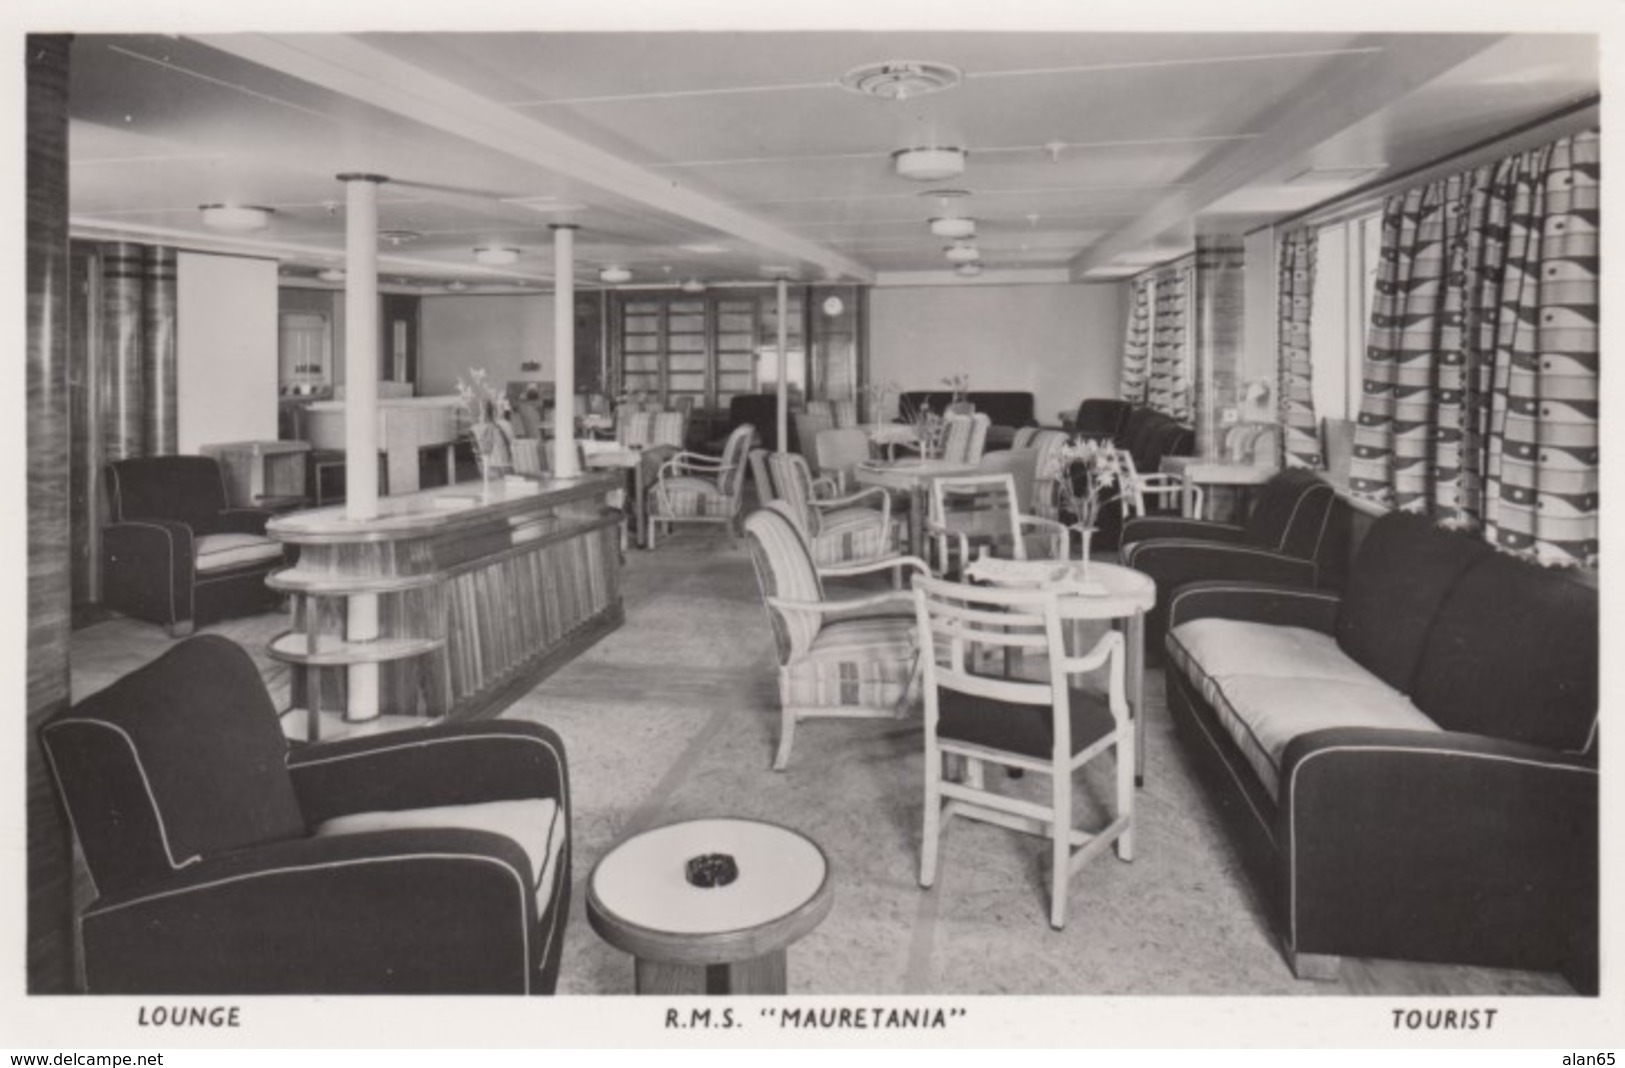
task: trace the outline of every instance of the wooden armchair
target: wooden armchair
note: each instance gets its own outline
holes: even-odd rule
[[[895,554],[890,495],[883,489],[875,486],[850,495],[837,496],[834,480],[814,479],[804,458],[794,453],[774,453],[766,458],[777,493],[808,543],[815,566],[822,568],[872,561]]]
[[[897,590],[845,600],[826,600],[822,576],[859,575],[902,564],[924,571],[924,562],[912,557],[894,557],[822,572],[814,566],[810,550],[781,501],[752,513],[745,521],[746,536],[778,653],[781,729],[773,769],[786,769],[798,721],[815,717],[900,717],[906,713],[915,688],[917,662],[911,594]]]
[[[739,513],[746,470],[746,455],[755,432],[749,423],[737,426],[729,436],[720,457],[685,451],[678,452],[663,464],[649,493],[648,532],[650,549],[656,547],[659,527],[664,523],[667,534],[676,523],[724,524],[732,538],[734,523]]]

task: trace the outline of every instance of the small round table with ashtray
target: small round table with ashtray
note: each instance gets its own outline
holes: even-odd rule
[[[635,989],[638,994],[784,994],[787,987],[787,948],[815,928],[829,912],[833,899],[830,865],[821,847],[800,833],[774,824],[744,819],[702,819],[682,822],[642,832],[617,845],[598,862],[588,882],[588,921],[606,942],[634,956]]]

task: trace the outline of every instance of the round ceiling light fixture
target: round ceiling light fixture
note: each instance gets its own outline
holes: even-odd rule
[[[624,284],[632,279],[632,272],[626,267],[611,265],[603,268],[599,273],[599,277],[602,282],[612,285]]]
[[[839,80],[842,87],[852,92],[888,100],[904,100],[957,87],[962,81],[962,72],[950,65],[936,62],[907,60],[892,60],[864,65],[848,71]]]
[[[200,205],[199,209],[203,223],[207,228],[229,232],[251,232],[266,229],[275,210],[264,206],[216,203]]]
[[[465,291],[469,288],[467,283],[459,279],[455,279],[445,284],[445,289],[452,292],[461,292]]]
[[[488,266],[508,266],[517,262],[520,255],[520,249],[512,247],[490,246],[482,246],[474,248],[474,257],[478,263]]]
[[[346,277],[346,273],[343,269],[332,267],[320,270],[317,276],[320,280],[328,282],[343,282]]]
[[[950,263],[959,264],[973,263],[979,260],[981,256],[979,249],[973,244],[967,241],[961,241],[945,248],[945,256]]]
[[[690,294],[697,294],[705,292],[706,288],[706,284],[697,278],[689,278],[681,283],[680,288],[682,292]]]
[[[400,229],[391,229],[389,230],[380,230],[377,235],[379,239],[388,243],[393,247],[397,247],[417,241],[423,236],[419,231]]]
[[[895,170],[898,176],[915,181],[936,181],[956,177],[965,171],[967,152],[961,147],[945,147],[916,147],[897,150],[892,156]]]
[[[980,275],[983,271],[982,265],[978,262],[966,262],[957,266],[955,270],[956,274],[963,277],[974,277]]]
[[[957,239],[966,239],[976,236],[976,221],[971,217],[935,217],[929,220],[930,230],[934,235],[946,238]]]

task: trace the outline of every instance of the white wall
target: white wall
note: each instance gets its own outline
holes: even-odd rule
[[[178,450],[184,454],[196,453],[201,445],[252,440],[276,440],[278,431],[278,274],[275,260],[180,252],[177,265],[177,414]]]
[[[551,381],[554,377],[553,341],[554,303],[553,295],[529,294],[495,295],[450,294],[423,297],[421,304],[418,395],[455,393],[457,377],[472,368],[483,368],[494,385],[521,378]],[[520,363],[532,359],[541,362],[540,372],[521,373]]]
[[[941,389],[943,376],[969,373],[972,390],[1013,390],[1033,392],[1038,421],[1053,425],[1060,411],[1072,412],[1085,397],[1115,397],[1118,391],[1125,308],[1125,285],[1109,284],[973,285],[873,289],[870,294],[870,353],[872,382],[894,381],[903,389]]]

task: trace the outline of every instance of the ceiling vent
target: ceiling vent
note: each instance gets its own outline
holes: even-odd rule
[[[950,65],[932,62],[894,60],[862,66],[849,71],[840,78],[840,84],[849,91],[882,99],[900,101],[957,87],[962,81],[961,71]]]

